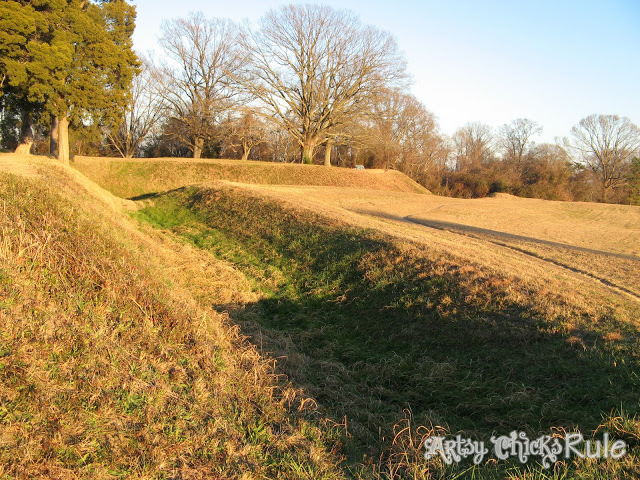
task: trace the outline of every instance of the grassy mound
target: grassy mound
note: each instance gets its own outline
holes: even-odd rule
[[[130,213],[144,222],[135,226],[119,209],[133,206],[103,193],[74,172],[25,160],[12,170],[30,179],[0,173],[0,479],[9,478],[356,478],[360,479],[453,478],[612,478],[640,478],[640,341],[637,310],[622,304],[593,305],[573,302],[570,296],[533,288],[510,275],[491,272],[447,252],[405,242],[276,202],[248,189],[223,184],[185,188],[150,196],[142,210]],[[438,458],[425,461],[422,441],[430,435],[457,435],[483,440],[521,430],[533,439],[542,434],[562,435],[576,430],[599,440],[605,431],[627,443],[629,452],[620,460],[563,460],[550,469],[508,461],[446,465]],[[238,324],[257,346],[279,359],[276,370],[232,325]],[[105,181],[117,190],[120,181],[131,190],[134,184],[112,175]],[[172,178],[168,169],[160,175],[158,186]],[[152,231],[148,223],[165,231]]]
[[[185,188],[153,197],[139,217],[157,226],[174,232],[192,244],[234,264],[254,279],[264,298],[231,314],[264,349],[283,359],[278,364],[294,383],[313,395],[327,415],[343,428],[349,439],[345,451],[350,472],[358,478],[503,478],[631,478],[640,475],[638,463],[640,338],[634,312],[603,307],[588,311],[551,292],[533,291],[510,276],[485,273],[474,265],[457,263],[455,259],[303,211],[290,209],[239,188],[221,186],[213,188]],[[529,437],[577,431],[598,437],[604,429],[627,442],[633,450],[621,461],[586,461],[575,458],[558,464],[551,472],[534,465],[524,466],[507,462],[476,467],[465,463],[448,467],[438,460],[424,461],[420,443],[426,436],[441,433],[486,440],[493,435],[506,435],[512,430],[524,431]]]
[[[61,170],[52,167],[43,172],[47,182],[0,173],[0,479],[9,478],[195,478],[341,478],[332,455],[324,447],[325,438],[308,408],[309,403],[275,381],[271,366],[219,315],[195,302],[184,288],[192,276],[171,277],[170,273],[190,259],[183,249],[175,264],[168,261],[150,238],[128,228],[119,214],[94,198]]]
[[[72,166],[102,187],[123,198],[129,198],[157,192],[162,192],[188,185],[219,180],[256,184],[329,186],[349,187],[363,189],[421,193],[429,192],[405,175],[397,171],[369,170],[358,170],[311,165],[267,163],[263,162],[231,160],[150,159],[127,159],[76,157]]]

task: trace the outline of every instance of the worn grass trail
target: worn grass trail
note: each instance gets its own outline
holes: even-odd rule
[[[451,232],[463,236],[483,240],[499,247],[508,248],[543,261],[589,277],[613,289],[628,295],[635,300],[640,301],[640,287],[628,274],[632,271],[634,277],[640,266],[640,257],[634,255],[608,252],[549,241],[454,223],[423,219],[410,216],[400,217],[374,211],[360,211],[356,213],[397,221],[410,222],[430,228],[438,230]],[[588,267],[596,263],[599,267],[595,272]],[[615,259],[615,266],[610,266],[609,261]]]

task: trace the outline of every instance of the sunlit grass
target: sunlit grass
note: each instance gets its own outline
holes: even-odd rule
[[[43,170],[48,186],[3,175],[0,185],[0,478],[54,477],[59,478],[479,478],[550,479],[573,478],[638,478],[638,467],[638,325],[632,312],[608,302],[587,304],[571,295],[546,289],[543,278],[533,283],[465,258],[425,242],[415,244],[286,205],[236,187],[192,188],[149,197],[136,225],[92,197],[99,189],[84,182],[81,187],[59,169]],[[579,431],[596,438],[606,432],[627,442],[631,452],[618,462],[571,459],[546,470],[537,464],[497,463],[446,465],[438,458],[424,461],[422,443],[427,435],[461,435],[482,439],[514,429],[525,431],[532,438],[542,433]],[[139,170],[102,178],[111,186],[150,192],[171,177],[140,162]],[[236,322],[265,356],[261,357],[237,332]]]
[[[181,286],[190,278],[182,264],[198,256],[176,247],[183,256],[165,254],[172,246],[126,228],[126,218],[94,199],[60,170],[47,170],[47,186],[0,173],[0,478],[299,478],[299,464],[313,471],[313,478],[342,478],[323,442],[309,440],[301,433],[313,419],[312,413],[287,407],[304,401],[291,390],[276,383],[270,365],[226,323],[225,317],[197,304]],[[177,266],[186,278],[171,276]],[[60,191],[70,192],[69,199],[62,198]],[[216,278],[209,278],[209,287],[215,287]],[[177,291],[167,287],[170,279]]]
[[[232,262],[257,281],[264,295],[263,299],[232,314],[264,349],[280,358],[279,367],[297,385],[308,391],[347,438],[344,450],[356,475],[388,475],[394,478],[432,473],[437,477],[484,478],[570,478],[579,472],[589,475],[602,471],[602,478],[623,468],[618,463],[571,464],[556,473],[514,465],[487,466],[471,471],[468,466],[448,467],[422,462],[418,451],[424,435],[436,427],[447,433],[483,438],[517,429],[533,436],[551,431],[581,431],[588,437],[618,406],[635,413],[638,409],[638,336],[634,326],[622,338],[619,321],[605,308],[595,315],[554,296],[532,292],[512,278],[491,274],[434,253],[393,241],[373,231],[359,229],[309,213],[288,209],[249,193],[226,188],[204,189],[190,188],[155,197],[139,216],[161,228],[169,228],[192,243]],[[412,428],[393,430],[408,420]],[[184,218],[185,222],[176,227],[173,218]]]
[[[136,197],[181,187],[185,185],[222,180],[255,184],[332,186],[349,187],[379,191],[410,192],[419,194],[429,192],[406,175],[394,170],[360,171],[344,168],[327,169],[322,166],[234,160],[220,160],[216,159],[200,160],[172,158],[160,159],[128,159],[77,157],[71,165],[102,187],[123,198]]]

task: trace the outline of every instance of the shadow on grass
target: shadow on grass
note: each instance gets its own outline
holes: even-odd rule
[[[392,220],[417,224],[438,230],[449,231],[484,238],[488,238],[500,241],[513,241],[536,244],[591,254],[636,261],[640,261],[640,257],[633,255],[587,248],[569,244],[509,233],[501,231],[482,228],[464,224],[418,217],[413,215],[401,216],[394,215],[384,212],[373,210],[364,210],[354,209],[353,212]]]
[[[345,297],[312,295],[295,299],[277,294],[231,314],[264,349],[283,359],[279,362],[293,383],[304,388],[337,419],[347,416],[369,443],[375,440],[380,426],[390,427],[400,419],[404,408],[410,408],[417,423],[446,425],[452,433],[462,430],[474,435],[505,434],[514,429],[535,433],[555,428],[578,429],[587,434],[615,409],[637,412],[639,386],[636,360],[627,352],[607,348],[598,332],[581,330],[579,337],[555,331],[558,325],[553,318],[549,323],[518,305],[504,304],[498,309],[467,305],[462,299],[474,294],[469,289],[461,288],[453,275],[422,278],[415,272],[395,272],[396,282],[381,286],[366,280],[367,271],[359,270],[363,282],[342,284],[336,293],[345,292]]]
[[[152,193],[148,193],[128,198],[128,200],[135,201],[140,201],[150,199],[157,197],[160,193],[158,192],[150,192]]]
[[[239,191],[184,189],[156,198],[155,205],[141,212],[147,219],[168,229],[175,226],[174,218],[191,221],[186,237],[196,245],[233,262],[247,274],[271,280],[262,300],[229,313],[263,350],[279,358],[279,367],[295,386],[305,389],[336,422],[344,421],[351,438],[350,453],[356,462],[364,454],[377,456],[408,407],[416,424],[444,426],[449,432],[487,439],[491,434],[505,434],[517,428],[532,436],[554,429],[579,430],[587,435],[615,410],[638,413],[638,332],[604,313],[598,318],[586,318],[584,313],[570,308],[547,308],[548,298],[521,300],[523,287],[506,279],[488,275],[412,247],[401,248],[375,233],[336,224],[315,215],[289,211],[278,205]]]

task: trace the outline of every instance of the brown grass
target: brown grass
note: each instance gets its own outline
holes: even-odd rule
[[[623,303],[631,299],[637,306],[637,298],[628,296],[627,291],[640,295],[640,261],[615,255],[635,255],[640,244],[640,208],[630,206],[559,202],[519,198],[510,196],[475,200],[458,199],[428,195],[321,187],[246,185],[247,189],[286,204],[290,207],[313,211],[363,227],[376,229],[401,239],[419,243],[472,264],[480,264],[482,269],[510,275],[531,282],[536,288],[563,293],[577,303],[608,304],[613,296]],[[464,230],[465,225],[495,230],[509,234],[528,236],[538,240],[563,243],[589,249],[602,250],[603,255],[537,243],[469,233]],[[405,221],[404,216],[458,222],[461,228],[444,231]],[[621,286],[622,290],[606,284],[608,282]]]
[[[253,189],[294,205],[346,219],[360,225],[391,230],[404,237],[438,243],[455,253],[467,252],[470,258],[481,258],[486,265],[493,267],[502,265],[510,271],[521,271],[524,276],[537,276],[541,270],[549,273],[547,277],[565,277],[572,283],[595,285],[598,290],[610,283],[610,289],[640,295],[640,261],[632,258],[619,258],[617,254],[640,257],[640,207],[518,198],[502,194],[489,198],[472,200],[451,198],[415,193],[415,184],[397,172],[359,171],[311,166],[225,160],[204,160],[200,162],[173,159],[137,160],[96,159],[79,157],[74,166],[116,193],[163,191],[190,183],[200,183],[218,179],[254,184]],[[403,225],[390,219],[406,217],[419,221],[423,219],[459,224],[452,235],[422,226]],[[532,242],[501,238],[492,238],[463,231],[468,226],[532,238]],[[554,242],[604,252],[600,254],[543,245],[536,241]],[[514,258],[516,262],[505,262],[503,257]],[[374,216],[387,217],[386,221],[375,220]],[[180,175],[175,174],[175,168],[180,168]]]
[[[486,421],[505,431],[515,426],[536,430],[541,425],[571,425],[579,415],[581,428],[594,429],[604,411],[567,401],[567,396],[599,396],[614,381],[616,364],[635,361],[619,348],[637,343],[637,307],[583,276],[508,248],[505,252],[484,240],[471,238],[463,243],[457,233],[436,231],[423,234],[413,226],[366,217],[318,203],[312,205],[300,197],[283,195],[280,188],[220,184],[177,191],[153,199],[154,206],[142,211],[153,223],[180,232],[188,224],[187,239],[225,255],[233,254],[241,268],[257,263],[287,271],[280,293],[260,301],[269,314],[261,315],[259,310],[234,316],[260,346],[282,358],[278,368],[312,394],[340,422],[340,412],[346,412],[344,428],[380,456],[377,465],[394,478],[426,478],[443,475],[443,466],[419,461],[420,439],[435,428],[453,434],[476,412],[488,412],[497,405],[505,406],[499,414],[478,414],[473,428]],[[356,254],[357,260],[345,266],[345,256],[374,239],[385,242],[382,248]],[[455,399],[445,405],[417,399],[440,388]],[[417,418],[401,420],[401,403],[412,396]],[[486,397],[474,395],[501,376],[495,393]],[[608,473],[628,467],[621,464],[600,469],[598,478],[618,478]],[[612,394],[611,407],[631,392],[626,386]],[[351,228],[355,224],[391,233],[391,237]],[[478,378],[473,373],[486,354],[490,364]],[[566,367],[575,374],[564,382],[556,375]],[[353,273],[352,282],[333,282],[344,273]],[[582,469],[585,479],[601,466]],[[375,452],[377,434],[381,435],[382,452]],[[413,367],[399,380],[404,362]],[[185,216],[179,205],[200,215]],[[420,352],[407,360],[407,347]],[[610,343],[600,350],[600,337]],[[461,418],[451,419],[454,411],[461,412]],[[521,379],[511,373],[527,371]],[[537,473],[526,478],[547,478]],[[344,312],[356,303],[350,315]],[[478,478],[487,478],[485,469]],[[438,320],[427,320],[432,313]]]
[[[108,196],[75,182],[73,171],[24,158],[14,172],[25,168],[34,174],[30,181],[0,172],[0,478],[340,478],[333,456],[325,449],[317,426],[307,420],[312,405],[292,389],[276,381],[272,362],[263,358],[213,306],[250,300],[245,277],[205,253],[165,238],[138,231],[123,214],[113,207]],[[196,302],[192,290],[206,293],[207,302]]]
[[[507,195],[478,199],[462,199],[429,195],[418,195],[407,193],[344,190],[339,188],[299,187],[265,187],[284,196],[303,198],[317,205],[329,205],[349,211],[369,211],[401,217],[408,216],[455,223],[588,248],[623,254],[640,255],[640,207],[632,206],[575,202],[563,202],[521,198]]]
[[[0,213],[0,304],[3,317],[0,329],[0,477],[56,476],[60,478],[126,477],[215,478],[340,478],[324,436],[312,420],[314,401],[274,379],[273,364],[256,353],[217,310],[242,306],[261,300],[251,281],[228,264],[179,241],[177,236],[140,229],[119,212],[123,205],[88,182],[79,185],[66,170],[27,163],[18,168],[46,179],[50,188],[8,180],[17,192]],[[609,263],[605,272],[594,258],[519,244],[538,257],[454,231],[442,231],[394,220],[397,216],[422,215],[437,219],[622,253],[636,253],[637,211],[621,207],[536,201],[506,197],[469,201],[387,190],[370,191],[368,184],[351,179],[349,187],[256,185],[263,174],[273,175],[265,183],[292,182],[299,173],[252,171],[249,164],[235,172],[217,161],[188,167],[183,176],[175,175],[179,160],[164,160],[150,167],[143,162],[126,167],[139,170],[127,178],[124,162],[90,159],[82,166],[115,191],[150,191],[188,184],[207,168],[255,185],[235,185],[238,197],[274,199],[291,213],[312,211],[332,224],[373,228],[391,238],[402,255],[362,258],[362,265],[381,265],[387,275],[405,263],[427,258],[430,266],[425,278],[451,278],[464,296],[446,295],[429,299],[443,320],[456,318],[467,306],[500,310],[509,303],[526,306],[529,313],[559,320],[546,333],[563,336],[566,345],[580,354],[592,350],[598,321],[609,318],[637,326],[638,302],[592,278],[539,257],[544,256],[584,267],[619,282],[634,265]],[[440,464],[415,464],[424,435],[446,432],[435,411],[420,428],[408,411],[387,442],[392,448],[371,461],[395,479],[419,470],[421,479],[443,471]],[[309,366],[327,375],[327,385],[337,393],[350,374],[340,362],[328,360],[319,363],[297,350],[296,340],[306,341],[303,333],[298,337],[265,338],[265,348],[287,355],[278,366],[296,380]],[[417,367],[436,383],[456,373],[456,363],[425,359]],[[598,338],[614,346],[637,334],[635,327],[602,332]],[[635,439],[638,420],[614,416],[609,427]],[[368,367],[372,376],[393,379],[395,369],[381,363]],[[537,394],[534,390],[516,389],[504,402],[517,402]],[[336,420],[335,428],[348,432],[352,424]],[[373,216],[357,212],[374,209],[388,216]],[[603,238],[602,229],[610,227],[613,237]],[[260,345],[262,332],[256,329],[253,340]],[[383,271],[367,271],[368,276],[383,275]]]
[[[341,187],[353,187],[379,191],[411,192],[417,194],[429,193],[427,190],[400,172],[392,170],[360,170],[341,168],[328,168],[316,165],[284,164],[250,161],[209,159],[201,160],[168,158],[156,159],[128,159],[76,157],[72,163],[73,167],[104,188],[123,198],[129,198],[157,192],[162,192],[187,185],[220,180],[254,184],[334,186]]]

